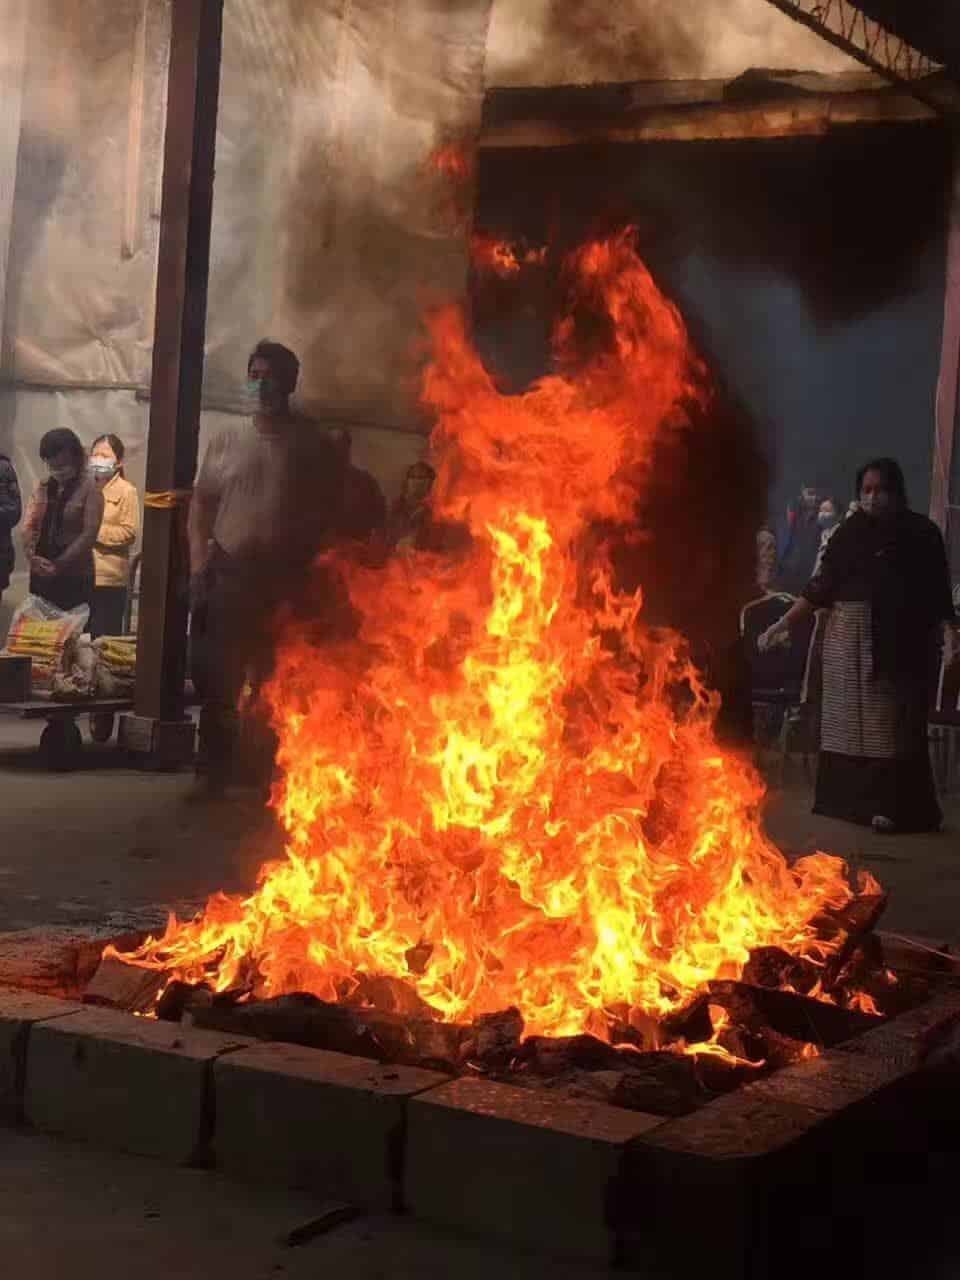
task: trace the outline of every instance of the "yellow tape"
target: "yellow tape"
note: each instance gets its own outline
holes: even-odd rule
[[[190,501],[193,489],[181,489],[170,491],[154,492],[146,491],[144,499],[144,505],[149,508],[163,510],[172,510],[180,506],[184,506]]]

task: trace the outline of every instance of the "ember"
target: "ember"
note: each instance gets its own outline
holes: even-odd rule
[[[540,266],[546,261],[546,248],[533,248],[525,245],[519,247],[507,241],[478,232],[471,237],[471,256],[474,266],[480,271],[489,271],[503,278],[509,278],[518,274],[523,266]]]
[[[749,763],[718,748],[712,731],[718,700],[703,686],[679,636],[645,626],[641,597],[617,592],[599,522],[630,524],[659,433],[688,430],[692,406],[708,404],[709,384],[677,310],[661,294],[637,254],[632,233],[583,245],[566,263],[567,304],[554,332],[557,371],[520,396],[502,395],[472,348],[460,310],[447,307],[430,319],[434,356],[423,383],[423,401],[437,417],[431,446],[439,471],[433,515],[469,527],[469,545],[452,556],[423,553],[395,558],[382,568],[339,563],[360,623],[356,639],[318,648],[293,630],[286,634],[268,697],[278,731],[284,780],[272,800],[288,836],[286,860],[265,866],[249,899],[215,896],[195,921],[178,923],[125,959],[178,980],[259,1000],[306,992],[325,1002],[383,1003],[418,1020],[472,1025],[502,1058],[513,1054],[520,1036],[579,1037],[551,1050],[536,1039],[522,1061],[536,1066],[557,1057],[611,1064],[599,1041],[623,1043],[643,1068],[642,1054],[686,1038],[655,1034],[711,987],[708,1053],[751,1061],[769,1049],[745,1026],[725,1027],[738,982],[752,962],[753,979],[843,1003],[839,972],[848,970],[859,926],[843,928],[844,919],[874,918],[879,888],[867,877],[853,890],[841,860],[819,853],[789,865],[763,834],[758,812],[763,786]],[[804,1042],[780,1035],[783,1060],[807,1053]]]

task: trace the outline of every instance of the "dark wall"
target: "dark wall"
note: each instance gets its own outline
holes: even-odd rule
[[[732,397],[769,465],[768,491],[760,500],[776,520],[801,484],[810,480],[847,498],[857,465],[873,453],[892,453],[904,464],[915,507],[927,507],[942,313],[949,150],[943,131],[933,124],[853,129],[831,138],[729,143],[674,144],[481,153],[477,225],[492,232],[551,242],[556,255],[594,229],[627,221],[638,225],[641,251],[662,287],[677,301],[697,342]],[[517,386],[547,363],[544,314],[550,304],[550,280],[528,286],[525,296],[478,300],[479,335],[489,356]]]
[[[551,246],[546,267],[525,269],[519,280],[475,279],[473,301],[477,342],[508,388],[518,390],[549,367],[549,319],[556,306],[562,253],[589,235],[629,223],[637,226],[640,250],[661,287],[677,302],[713,374],[717,397],[693,433],[665,440],[655,460],[652,485],[636,513],[647,539],[618,556],[623,585],[643,584],[647,621],[672,625],[685,634],[708,680],[724,694],[725,732],[737,740],[749,737],[749,695],[737,635],[738,609],[755,594],[755,531],[769,517],[782,531],[788,502],[806,482],[849,500],[856,468],[871,455],[892,454],[902,461],[916,508],[927,508],[943,301],[949,151],[941,129],[925,125],[855,129],[829,139],[699,144],[658,144],[480,154],[477,227],[489,233]]]

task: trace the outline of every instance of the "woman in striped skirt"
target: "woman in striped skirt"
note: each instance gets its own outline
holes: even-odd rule
[[[893,459],[879,459],[864,466],[857,476],[858,506],[830,539],[814,576],[785,617],[759,639],[761,649],[784,640],[793,624],[816,609],[829,609],[824,641],[821,746],[814,812],[868,825],[882,831],[927,831],[939,829],[942,819],[929,760],[927,725],[940,624],[954,619],[950,579],[942,536],[930,519],[909,510],[902,471]]]

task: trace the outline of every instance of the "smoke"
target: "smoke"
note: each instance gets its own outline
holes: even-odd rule
[[[615,6],[604,0],[495,0],[487,58],[487,79],[490,86],[541,86],[554,84],[621,82],[646,79],[733,78],[752,66],[792,68],[829,72],[848,70],[857,64],[763,0],[624,0]]]

